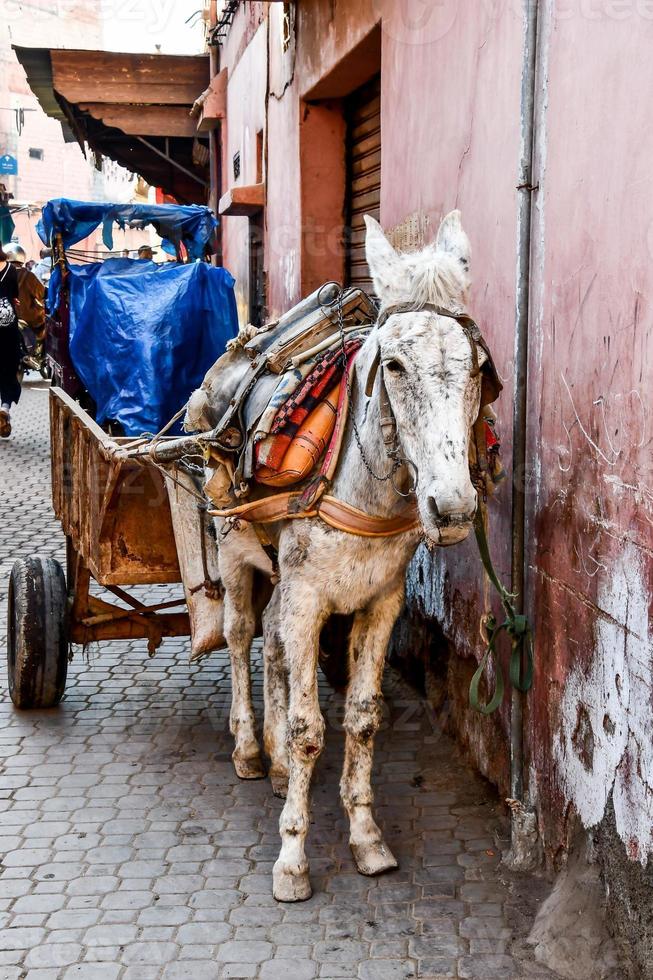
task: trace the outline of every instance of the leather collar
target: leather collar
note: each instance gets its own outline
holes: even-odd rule
[[[225,517],[232,528],[237,529],[240,524],[266,524],[288,519],[301,519],[318,517],[333,528],[359,536],[370,537],[389,537],[417,529],[420,523],[414,506],[394,517],[380,517],[369,514],[356,507],[329,495],[324,495],[308,510],[300,509],[302,492],[290,491],[246,503],[236,507],[209,511],[212,516]]]

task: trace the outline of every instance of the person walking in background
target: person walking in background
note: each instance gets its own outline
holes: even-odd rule
[[[22,357],[22,342],[16,309],[19,293],[18,277],[16,270],[9,261],[4,251],[0,247],[0,438],[7,438],[11,433],[11,423],[10,410],[13,403],[17,403],[20,397],[21,388],[18,376]]]
[[[39,260],[31,270],[46,288],[52,271],[52,249],[43,247],[40,251],[40,256]]]
[[[45,287],[38,277],[27,268],[25,253],[21,246],[4,246],[5,254],[9,262],[16,270],[19,291],[18,296],[19,326],[22,332],[22,338],[27,356],[24,365],[38,371],[44,358],[46,330]]]

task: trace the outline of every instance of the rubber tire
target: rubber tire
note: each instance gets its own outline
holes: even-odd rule
[[[50,708],[58,704],[63,696],[66,682],[68,659],[67,596],[65,577],[62,567],[57,561],[48,557],[32,556],[15,562],[10,576],[8,600],[7,653],[9,691],[12,702],[19,709]]]

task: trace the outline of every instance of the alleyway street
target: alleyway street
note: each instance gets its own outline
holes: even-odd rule
[[[341,699],[324,686],[323,705],[327,722],[327,748],[318,767],[310,845],[314,897],[294,906],[276,904],[271,895],[271,869],[278,850],[277,823],[282,802],[273,797],[268,782],[238,782],[230,763],[231,741],[228,731],[229,671],[224,652],[189,670],[186,641],[166,641],[151,661],[144,642],[104,644],[100,649],[75,650],[65,700],[57,710],[19,714],[7,697],[3,654],[0,741],[0,979],[168,980],[260,977],[264,980],[444,978],[542,978],[554,976],[534,963],[523,940],[547,887],[542,881],[517,879],[500,868],[496,837],[498,804],[489,787],[467,768],[417,695],[392,673],[386,678],[387,722],[377,742],[376,778],[378,813],[389,843],[400,860],[399,872],[377,879],[362,878],[354,871],[337,791],[342,748]],[[0,446],[0,630],[5,634],[7,578],[15,556],[39,552],[62,557],[63,540],[50,508],[46,389],[29,384],[15,416],[15,436]],[[255,657],[257,708],[261,706],[260,662]]]

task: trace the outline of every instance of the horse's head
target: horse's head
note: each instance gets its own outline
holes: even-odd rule
[[[366,256],[381,307],[377,334],[383,381],[395,420],[400,454],[413,463],[416,470],[416,496],[420,519],[427,537],[437,545],[448,545],[462,540],[469,534],[477,504],[477,494],[470,477],[469,460],[470,435],[480,409],[482,369],[488,355],[460,321],[432,310],[433,305],[457,313],[463,312],[470,281],[470,244],[460,222],[460,213],[454,210],[443,219],[434,243],[414,253],[397,253],[375,220],[366,215]]]

